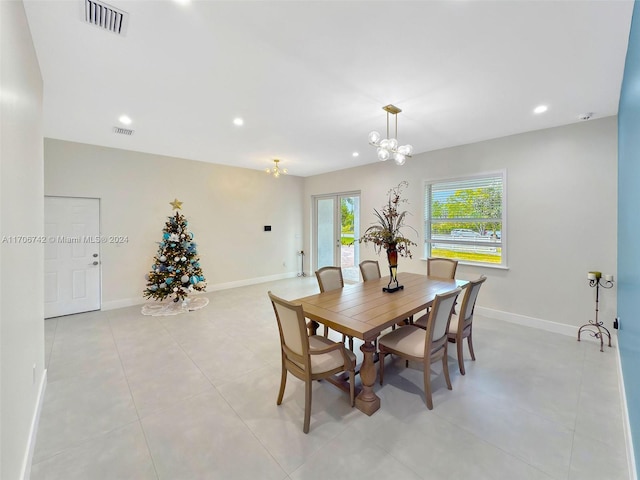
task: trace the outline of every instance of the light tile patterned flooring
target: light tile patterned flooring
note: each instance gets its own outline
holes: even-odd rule
[[[614,348],[600,353],[597,344],[476,316],[474,336],[477,361],[466,360],[467,375],[459,375],[454,351],[450,350],[449,363],[454,390],[447,391],[440,371],[433,368],[434,410],[425,409],[421,368],[390,357],[384,386],[374,387],[383,404],[371,418],[348,405],[348,396],[326,382],[314,384],[310,434],[302,434],[304,391],[302,383],[290,375],[282,406],[276,406],[280,369],[279,344],[276,321],[267,296],[267,290],[290,299],[317,292],[315,277],[286,280],[210,293],[210,304],[202,310],[177,316],[159,317],[142,316],[140,306],[46,320],[46,351],[48,383],[38,431],[31,478],[52,480],[145,479],[179,480],[214,479],[342,479],[367,478],[422,479],[517,479],[620,480],[629,478]]]

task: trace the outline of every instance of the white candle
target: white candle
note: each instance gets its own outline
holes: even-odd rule
[[[588,278],[590,280],[594,280],[596,279],[596,275],[593,273],[588,273],[587,279]]]
[[[605,282],[606,281],[611,281],[612,283],[613,279],[613,275],[604,275]]]

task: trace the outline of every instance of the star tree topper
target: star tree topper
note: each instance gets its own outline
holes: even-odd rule
[[[181,208],[181,206],[183,202],[180,202],[176,197],[173,202],[169,202],[172,206],[174,210],[182,209]]]

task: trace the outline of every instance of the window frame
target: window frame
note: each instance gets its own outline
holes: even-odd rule
[[[501,237],[497,245],[501,248],[501,263],[490,263],[452,257],[461,264],[467,265],[506,269],[508,268],[507,255],[507,184],[507,172],[505,168],[501,170],[483,172],[471,175],[445,178],[428,179],[423,181],[423,210],[422,214],[423,224],[423,249],[424,259],[431,257],[431,247],[432,243],[459,245],[483,245],[483,242],[473,243],[467,240],[444,239],[431,239],[431,227],[432,223],[430,213],[430,207],[431,197],[429,196],[429,190],[432,185],[455,182],[461,182],[489,178],[501,177],[502,184]]]

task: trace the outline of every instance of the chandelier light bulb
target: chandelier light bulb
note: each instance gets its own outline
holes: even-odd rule
[[[382,139],[379,143],[379,147],[386,150],[388,149],[388,146],[389,140],[385,138],[386,139]]]
[[[381,138],[381,137],[380,133],[376,131],[373,131],[369,133],[368,138],[370,144],[377,145]]]
[[[396,164],[400,166],[405,164],[406,158],[403,154],[397,152],[395,153],[394,154],[394,160]]]
[[[396,151],[398,147],[398,143],[397,139],[393,138],[390,138],[388,141],[387,148],[391,150],[392,151]]]
[[[387,150],[381,147],[377,150],[378,159],[382,161],[385,161],[389,159],[390,157],[390,152]]]

